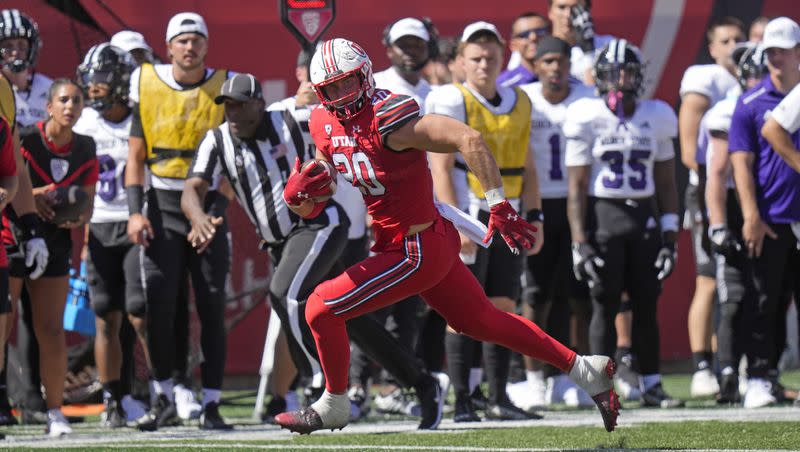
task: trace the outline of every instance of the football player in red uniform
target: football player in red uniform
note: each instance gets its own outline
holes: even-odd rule
[[[532,321],[495,308],[471,273],[459,258],[460,238],[452,221],[459,221],[456,213],[443,217],[434,203],[432,183],[425,152],[460,152],[483,186],[491,210],[486,243],[497,231],[514,252],[532,249],[536,229],[525,221],[505,199],[498,167],[480,134],[461,122],[438,115],[420,116],[420,106],[411,98],[375,88],[371,63],[364,49],[342,38],[325,42],[311,61],[311,81],[322,105],[311,113],[310,129],[317,146],[317,158],[328,161],[361,191],[371,217],[375,238],[374,255],[353,266],[340,275],[317,286],[307,303],[306,317],[315,339],[327,385],[322,397],[306,409],[277,415],[274,422],[292,431],[307,433],[324,428],[342,428],[347,425],[350,405],[346,392],[348,382],[349,344],[345,321],[381,308],[418,293],[456,330],[477,340],[493,342],[551,364],[569,374],[597,402],[607,431],[613,431],[620,405],[612,383],[615,363],[606,356],[580,356],[542,332]],[[283,198],[299,216],[312,217],[320,213],[325,203],[313,201],[331,195],[331,175],[328,171],[316,172],[310,164],[300,171],[299,162],[286,184]]]

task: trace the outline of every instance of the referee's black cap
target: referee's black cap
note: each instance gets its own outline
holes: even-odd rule
[[[259,81],[251,74],[235,74],[234,76],[225,81],[221,88],[220,93],[213,101],[217,104],[222,104],[228,98],[235,100],[244,102],[253,99],[263,99],[262,89]]]

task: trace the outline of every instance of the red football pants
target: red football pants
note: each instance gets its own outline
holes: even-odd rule
[[[479,283],[459,258],[460,240],[455,227],[447,219],[439,218],[432,226],[418,234],[406,237],[399,248],[377,254],[349,268],[342,275],[318,285],[307,301],[306,317],[316,342],[320,360],[326,379],[326,389],[333,393],[344,393],[348,387],[349,343],[345,325],[347,320],[382,308],[419,293],[430,306],[443,316],[452,328],[477,340],[496,343],[531,357],[544,361],[564,371],[570,370],[575,357],[574,352],[546,334],[532,322],[517,315],[499,310],[488,299]]]

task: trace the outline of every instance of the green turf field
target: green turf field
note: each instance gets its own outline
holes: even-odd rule
[[[505,424],[496,422],[467,425],[444,421],[438,432],[415,432],[415,420],[398,417],[371,416],[367,421],[352,424],[342,431],[315,433],[309,436],[291,435],[272,426],[259,425],[250,420],[253,399],[241,393],[225,393],[237,405],[223,405],[222,414],[238,426],[233,433],[201,433],[194,424],[152,434],[143,434],[127,429],[110,431],[99,428],[94,418],[75,426],[75,433],[68,439],[44,440],[41,426],[21,426],[5,429],[10,438],[0,445],[8,450],[62,450],[69,449],[86,451],[129,450],[258,450],[298,451],[321,450],[364,451],[507,451],[569,449],[671,449],[675,450],[744,449],[800,449],[800,409],[789,406],[756,410],[717,407],[711,399],[689,401],[685,410],[636,409],[636,404],[626,403],[616,433],[606,433],[595,410],[570,410],[565,407],[545,413],[545,420]],[[689,375],[665,376],[664,386],[674,396],[688,398]],[[781,380],[788,387],[800,387],[800,371],[786,372]]]

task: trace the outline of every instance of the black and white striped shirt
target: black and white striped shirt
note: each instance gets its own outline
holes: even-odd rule
[[[299,217],[288,208],[283,199],[284,186],[292,170],[296,156],[302,161],[310,158],[299,126],[289,111],[267,111],[253,139],[241,140],[230,133],[227,122],[208,132],[199,146],[191,166],[188,177],[200,177],[212,184],[217,177],[223,176],[229,179],[239,201],[255,227],[258,235],[269,244],[283,241],[297,224]]]

